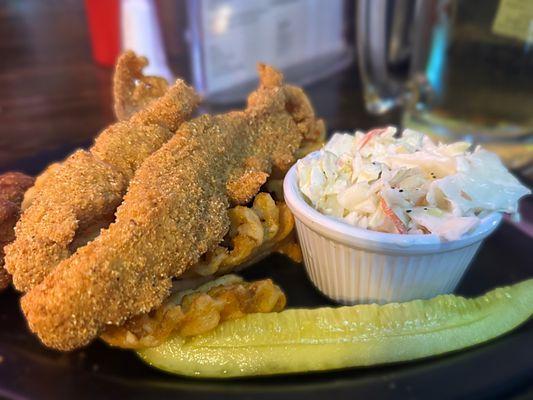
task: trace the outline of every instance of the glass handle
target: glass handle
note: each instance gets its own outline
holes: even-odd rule
[[[366,107],[369,112],[375,114],[382,114],[402,104],[405,97],[405,80],[391,75],[391,68],[409,59],[411,54],[411,31],[413,11],[415,6],[415,0],[359,0],[357,6],[357,47],[359,67]]]

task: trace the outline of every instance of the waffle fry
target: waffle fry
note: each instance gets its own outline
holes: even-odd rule
[[[202,334],[216,328],[221,322],[239,318],[251,313],[277,312],[284,309],[286,302],[285,294],[269,279],[249,283],[234,275],[228,275],[204,285],[193,291],[178,292],[166,301],[162,306],[150,313],[134,317],[121,326],[110,326],[100,337],[110,345],[125,348],[136,349],[156,346],[162,343],[172,334],[176,333],[183,336],[192,336]]]
[[[231,224],[229,232],[224,241],[213,250],[205,254],[201,262],[191,268],[182,278],[188,278],[202,276],[221,275],[245,267],[272,252],[282,251],[296,261],[301,261],[301,253],[293,235],[290,235],[294,228],[294,219],[284,202],[276,202],[269,193],[262,192],[255,196],[252,206],[236,206],[229,210]],[[286,247],[292,242],[291,251]]]

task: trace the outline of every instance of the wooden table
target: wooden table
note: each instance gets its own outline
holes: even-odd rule
[[[75,148],[88,146],[96,134],[113,120],[111,88],[111,70],[96,65],[92,60],[87,26],[82,1],[51,1],[26,0],[21,2],[9,1],[0,2],[0,94],[0,172],[16,169],[32,174],[37,174],[49,163],[63,158]],[[329,77],[306,88],[319,115],[327,121],[329,130],[350,130],[354,128],[364,128],[396,121],[397,115],[386,118],[374,118],[365,113],[356,67],[352,66],[335,76]],[[172,66],[179,72],[188,70],[187,60],[183,58],[182,63]],[[237,104],[225,107],[217,107],[216,112],[243,106]],[[206,110],[216,109],[207,105]]]

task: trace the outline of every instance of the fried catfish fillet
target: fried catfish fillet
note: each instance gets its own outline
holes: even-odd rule
[[[251,313],[264,312],[277,312],[283,310],[286,300],[283,291],[269,279],[249,283],[234,275],[223,275],[241,270],[274,252],[284,254],[296,262],[301,262],[303,258],[294,230],[294,218],[283,199],[282,185],[283,179],[269,179],[263,188],[268,192],[259,192],[247,206],[238,205],[228,210],[230,218],[230,227],[223,241],[212,250],[204,254],[198,263],[191,267],[174,282],[172,290],[175,291],[163,304],[147,313],[135,316],[119,326],[111,325],[99,337],[112,346],[130,349],[138,349],[156,346],[162,343],[175,333],[184,336],[201,334],[210,331],[226,320],[239,318]],[[318,149],[325,143],[325,127],[318,126],[317,135],[303,140],[296,154],[298,159]],[[189,287],[194,288],[204,282],[208,282],[193,290],[184,290],[178,288]]]
[[[113,95],[115,115],[119,121],[127,120],[135,113],[148,106],[148,104],[164,95],[168,87],[167,81],[163,78],[155,76],[145,76],[142,71],[148,64],[146,57],[139,57],[132,51],[126,51],[118,58],[113,77]],[[23,210],[29,207],[34,195],[46,182],[47,177],[53,173],[54,169],[58,168],[61,163],[53,163],[46,168],[38,177],[33,187],[26,192],[22,206]]]
[[[160,82],[157,78],[150,77],[146,78],[138,77],[146,61],[135,57],[130,51],[119,59],[117,68],[120,84],[115,90],[121,94],[119,109],[127,108],[129,112],[141,104],[146,107],[138,109],[128,120],[118,122],[103,130],[97,137],[94,144],[88,151],[78,150],[64,161],[52,165],[37,180],[35,187],[31,189],[24,203],[25,209],[16,229],[16,240],[6,248],[6,269],[12,274],[15,287],[22,291],[27,291],[40,282],[58,263],[67,258],[78,248],[96,237],[102,228],[107,227],[114,219],[114,213],[121,202],[131,179],[137,169],[147,157],[162,146],[182,123],[190,117],[198,104],[199,98],[195,91],[179,79],[159,97],[154,99],[160,92],[161,84],[156,92],[148,92],[146,103],[136,101],[133,107],[127,90],[118,88],[132,81],[124,69],[133,62],[134,69],[130,76],[149,82]]]
[[[162,96],[168,90],[168,82],[163,78],[155,76],[145,76],[142,71],[148,64],[146,57],[137,57],[133,51],[126,51],[117,61],[113,82],[114,108],[115,114],[118,120],[127,120],[135,113],[144,108],[154,100]]]
[[[21,204],[25,191],[34,184],[34,178],[19,172],[7,172],[0,175],[0,290],[4,289],[9,283],[12,280],[7,272],[3,267],[4,263],[4,254],[3,247],[15,239],[14,227],[19,217]]]
[[[271,253],[276,252],[287,256],[296,262],[301,262],[303,258],[294,230],[294,218],[284,201],[282,188],[283,182],[283,176],[276,178],[269,177],[262,189],[247,206],[239,205],[235,206],[228,211],[230,218],[230,228],[224,240],[214,249],[209,251],[202,256],[200,261],[183,274],[180,279],[194,279],[198,277],[213,277],[241,270],[255,263]],[[320,119],[316,125],[316,131],[311,135],[304,138],[295,154],[298,159],[320,148],[325,143],[325,126]]]
[[[260,87],[250,95],[246,109],[216,116],[205,115],[182,124],[173,138],[148,158],[136,172],[122,203],[116,214],[116,220],[93,241],[78,249],[75,254],[60,263],[45,279],[22,298],[21,304],[30,327],[47,346],[68,351],[89,343],[109,325],[120,325],[130,318],[157,308],[169,295],[172,281],[198,262],[203,254],[216,248],[228,231],[230,223],[229,207],[252,199],[271,172],[283,173],[294,161],[295,154],[303,139],[315,135],[322,123],[316,120],[309,101],[301,89],[283,84],[281,74],[272,68],[259,65]]]

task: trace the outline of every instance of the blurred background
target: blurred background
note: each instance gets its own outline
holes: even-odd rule
[[[533,0],[138,0],[0,0],[0,171],[16,169],[36,175],[50,162],[63,158],[76,147],[89,145],[97,132],[112,121],[111,79],[114,62],[123,49],[132,49],[150,59],[147,73],[163,76],[170,81],[180,76],[193,84],[205,98],[201,112],[219,112],[243,106],[247,93],[256,85],[255,65],[259,61],[268,62],[283,70],[288,81],[305,87],[319,115],[326,120],[328,131],[350,131],[388,124],[418,129],[443,141],[462,140],[479,143],[499,153],[507,164],[527,182],[533,177]]]

